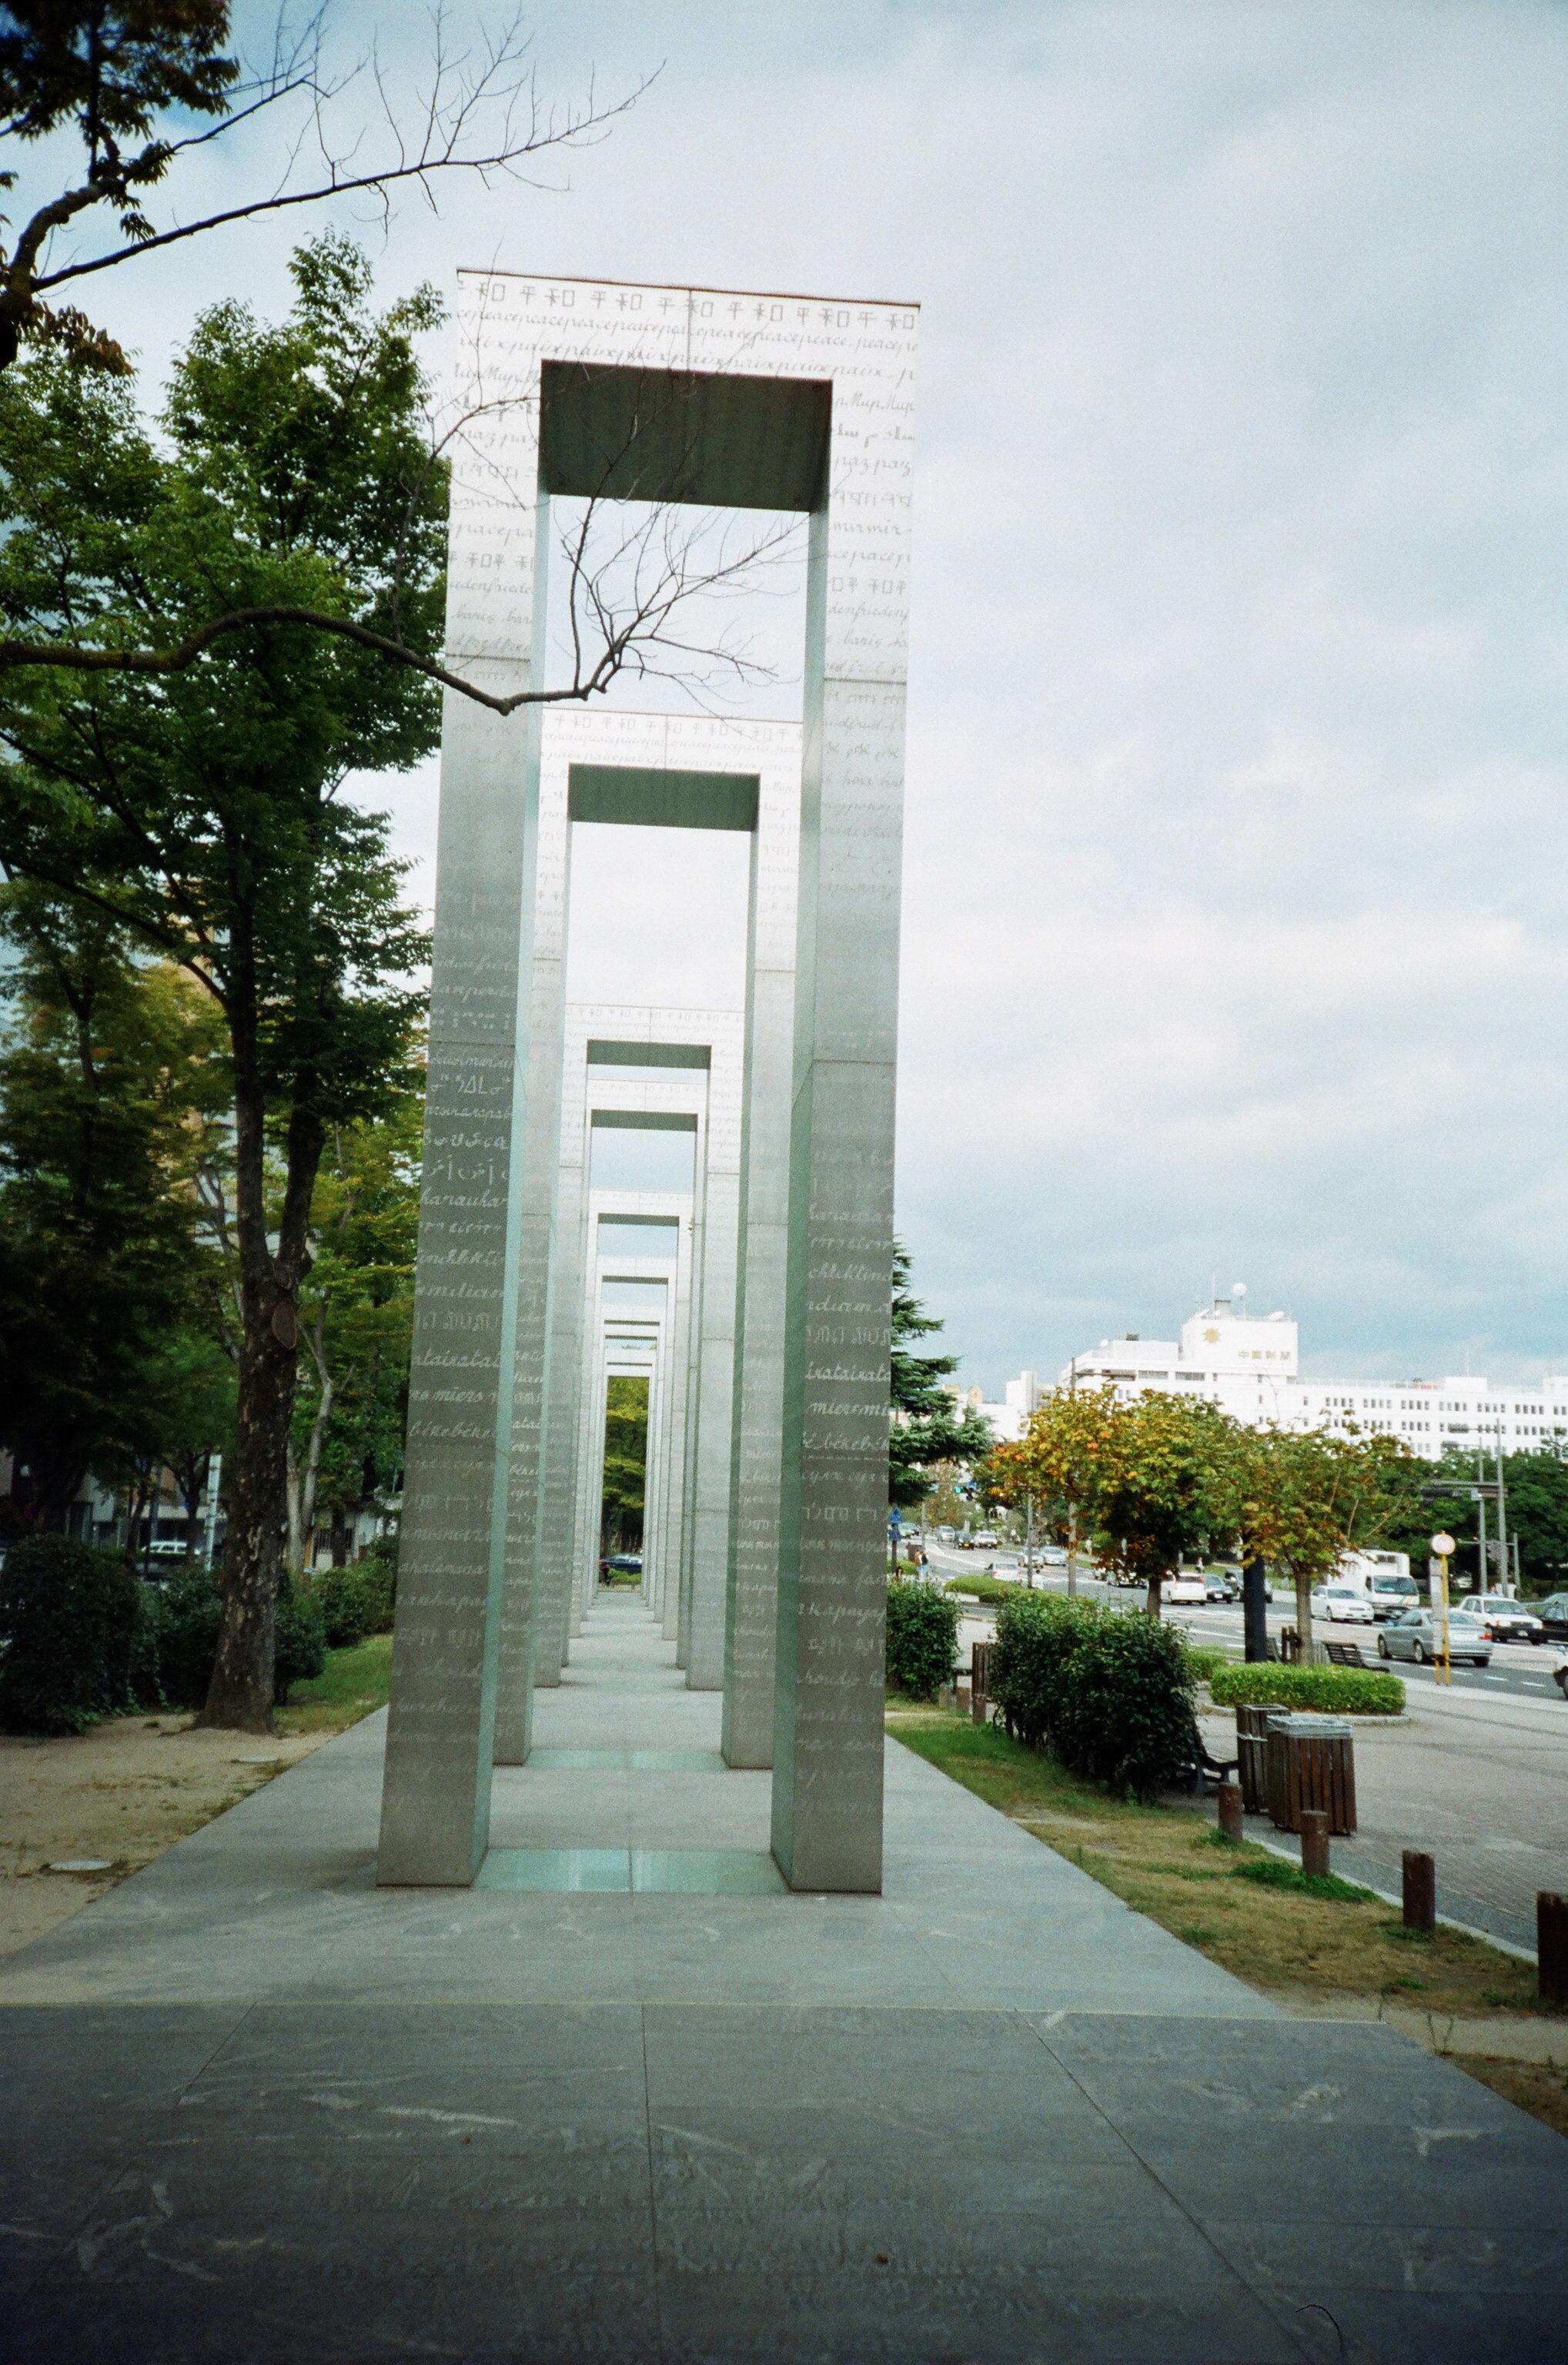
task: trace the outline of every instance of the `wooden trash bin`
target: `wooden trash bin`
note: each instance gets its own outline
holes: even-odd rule
[[[1350,1836],[1357,1828],[1351,1729],[1347,1720],[1324,1715],[1277,1716],[1267,1736],[1268,1810],[1277,1829],[1299,1833],[1304,1808],[1325,1813],[1331,1836]]]
[[[1267,1736],[1271,1722],[1288,1712],[1274,1706],[1238,1705],[1236,1711],[1238,1747],[1238,1780],[1245,1813],[1262,1814],[1270,1811]]]

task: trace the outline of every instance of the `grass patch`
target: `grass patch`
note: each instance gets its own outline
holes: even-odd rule
[[[1267,1854],[1260,1857],[1249,1857],[1234,1867],[1233,1877],[1248,1879],[1263,1886],[1315,1897],[1350,1902],[1381,1902],[1371,1889],[1346,1881],[1335,1875],[1307,1875],[1284,1859]]]
[[[1485,2057],[1448,2056],[1452,2064],[1559,2133],[1568,2137],[1568,2068]]]
[[[277,1732],[287,1736],[340,1732],[386,1704],[388,1698],[393,1636],[388,1633],[369,1636],[353,1647],[329,1651],[321,1676],[292,1686],[289,1703],[274,1711]]]
[[[1439,1926],[1415,1958],[1386,1903],[1330,1874],[1327,1882],[1305,1878],[1294,1866],[1252,1843],[1224,1844],[1196,1805],[1141,1806],[1112,1799],[991,1726],[978,1727],[951,1709],[897,1708],[889,1709],[888,1726],[893,1736],[1094,1877],[1130,1904],[1249,1983],[1267,1992],[1370,1997],[1464,2016],[1537,2012],[1534,1968],[1465,1934]]]

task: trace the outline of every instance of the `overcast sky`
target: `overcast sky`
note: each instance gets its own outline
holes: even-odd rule
[[[657,76],[603,143],[558,163],[549,190],[449,188],[442,218],[408,205],[375,245],[388,296],[424,275],[449,287],[458,264],[918,300],[923,311],[901,1103],[900,1226],[968,1379],[1056,1370],[1070,1353],[1123,1328],[1166,1336],[1215,1281],[1298,1316],[1316,1374],[1500,1376],[1568,1368],[1568,11],[1528,1],[1349,5],[547,5],[532,10],[541,90],[605,96]],[[699,901],[655,923],[661,878],[673,894],[699,893],[680,849],[633,874],[609,835],[578,866],[588,984],[622,992],[651,977],[684,996],[734,975],[734,928],[711,917],[735,886],[711,838]],[[92,291],[100,316],[152,361],[208,295],[281,304],[289,237],[301,227],[251,229],[115,275]],[[428,778],[372,788],[427,857],[434,792]],[[395,69],[413,52],[409,10],[345,9],[341,34],[374,30]]]

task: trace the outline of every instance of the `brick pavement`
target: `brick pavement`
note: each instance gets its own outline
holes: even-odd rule
[[[1333,1867],[1345,1877],[1397,1895],[1404,1848],[1423,1848],[1436,1858],[1439,1912],[1533,1951],[1537,1891],[1568,1891],[1568,1709],[1454,1693],[1441,1699],[1415,1683],[1408,1687],[1406,1717],[1397,1722],[1356,1725],[1355,1757],[1360,1829],[1355,1839],[1333,1842]],[[1224,1738],[1226,1755],[1234,1755],[1234,1717],[1219,1712],[1204,1720],[1212,1748]],[[1257,1835],[1274,1835],[1266,1819],[1254,1820]]]

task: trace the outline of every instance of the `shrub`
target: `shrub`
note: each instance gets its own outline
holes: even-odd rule
[[[320,1603],[301,1586],[296,1586],[286,1580],[276,1608],[274,1703],[284,1705],[292,1683],[311,1680],[323,1672],[327,1644],[325,1620]]]
[[[1196,1735],[1193,1707],[1194,1674],[1182,1635],[1159,1620],[1058,1597],[1025,1595],[1010,1599],[999,1612],[991,1692],[1014,1731],[1030,1745],[1046,1748],[1070,1770],[1117,1794],[1148,1799],[1193,1762]]]
[[[886,1679],[889,1687],[916,1699],[932,1700],[940,1687],[952,1680],[956,1663],[958,1618],[958,1605],[937,1587],[898,1580],[888,1583],[887,1594]]]
[[[221,1604],[216,1580],[206,1567],[192,1567],[174,1576],[159,1591],[156,1616],[156,1642],[160,1681],[163,1697],[170,1707],[199,1708],[206,1699],[221,1618]]]
[[[397,1538],[387,1538],[356,1565],[356,1572],[369,1591],[372,1615],[368,1631],[375,1633],[391,1631],[394,1626],[398,1578]]]
[[[319,1606],[326,1644],[332,1648],[351,1648],[373,1630],[373,1621],[378,1604],[376,1586],[364,1579],[358,1566],[324,1569],[312,1576],[302,1590]]]
[[[61,1536],[30,1534],[9,1547],[0,1580],[0,1719],[9,1730],[44,1733],[81,1732],[103,1716],[127,1712],[135,1705],[131,1678],[140,1602],[140,1582],[123,1555]]]
[[[157,1659],[162,1696],[169,1705],[199,1709],[206,1700],[221,1619],[221,1599],[216,1579],[203,1568],[174,1576],[162,1590],[156,1610]],[[322,1672],[327,1641],[324,1618],[319,1602],[286,1582],[276,1610],[274,1702],[283,1703],[293,1682],[309,1680]]]
[[[1326,1665],[1281,1665],[1232,1664],[1210,1677],[1211,1695],[1217,1705],[1276,1705],[1292,1709],[1343,1714],[1399,1715],[1405,1707],[1405,1686],[1399,1678],[1383,1670]]]

